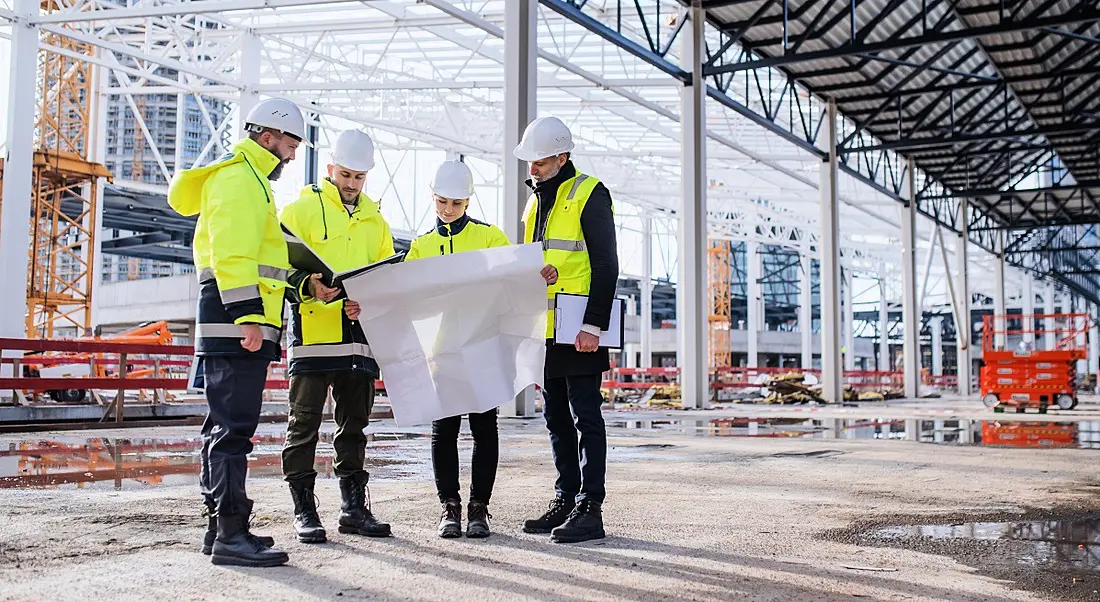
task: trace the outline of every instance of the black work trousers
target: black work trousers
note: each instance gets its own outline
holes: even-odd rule
[[[202,426],[203,445],[200,456],[201,465],[200,486],[207,505],[213,505],[219,515],[235,515],[248,514],[251,510],[251,503],[246,494],[247,457],[253,448],[251,439],[255,433],[260,416],[269,360],[260,357],[240,356],[203,356],[196,361],[201,361],[206,395],[209,410]]]
[[[286,439],[282,453],[282,469],[287,481],[316,476],[314,465],[319,429],[321,425],[324,406],[330,386],[335,404],[334,416],[337,427],[333,443],[335,455],[334,468],[337,476],[343,478],[364,471],[366,438],[364,430],[368,425],[375,395],[374,374],[362,371],[343,370],[330,372],[299,374],[290,377],[289,404],[290,408]]]
[[[499,444],[497,424],[497,409],[482,413],[470,413],[468,419],[474,442],[471,465],[470,501],[488,504],[494,487],[499,455]],[[460,415],[434,421],[432,427],[431,451],[436,488],[441,504],[450,500],[461,501],[459,479],[459,462],[457,441],[462,419]]]
[[[603,401],[601,390],[602,374],[545,378],[544,397],[544,415],[549,433],[557,475],[555,486],[557,495],[565,499],[574,498],[578,503],[585,500],[600,503],[604,502],[607,446],[606,432],[601,408]]]

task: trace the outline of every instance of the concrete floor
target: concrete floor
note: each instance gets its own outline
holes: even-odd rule
[[[741,407],[711,412],[609,412],[610,443],[605,541],[561,546],[519,530],[523,518],[539,514],[552,494],[553,467],[541,420],[502,420],[502,462],[491,509],[495,534],[487,540],[441,540],[434,535],[439,509],[431,477],[425,428],[399,431],[387,420],[371,426],[372,496],[377,516],[393,524],[394,538],[373,540],[335,533],[339,496],[335,480],[324,478],[317,491],[331,542],[321,545],[298,544],[292,537],[290,498],[278,476],[279,425],[262,425],[249,488],[256,502],[255,532],[272,535],[291,556],[290,566],[273,569],[214,568],[197,550],[202,533],[193,468],[196,427],[0,435],[0,600],[150,600],[284,599],[479,600],[889,600],[1015,601],[1100,599],[1099,583],[1088,575],[1050,581],[1047,569],[997,572],[982,554],[945,556],[875,545],[837,534],[868,521],[884,524],[1071,507],[1080,512],[1097,505],[1096,451],[1084,449],[1020,449],[920,443],[935,433],[887,441],[864,428],[766,427],[766,437],[725,437],[710,419],[766,412],[818,419],[796,408]],[[836,407],[842,418],[939,418],[976,409],[945,401],[934,405],[875,407],[859,414]],[[1100,418],[1100,405],[1082,404],[1079,421]],[[321,474],[331,474],[330,446],[321,445]],[[983,409],[972,417],[1004,419]],[[36,474],[42,487],[22,488]],[[468,462],[470,441],[462,441],[463,456]]]

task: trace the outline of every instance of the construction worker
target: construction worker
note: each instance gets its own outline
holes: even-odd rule
[[[359,305],[353,300],[333,300],[340,291],[326,286],[319,275],[294,269],[289,279],[291,304],[288,376],[290,380],[288,428],[281,463],[294,502],[294,526],[301,543],[324,543],[327,537],[315,504],[315,452],[325,404],[330,386],[335,404],[336,433],[334,438],[335,466],[342,498],[339,532],[385,538],[391,535],[390,525],[377,520],[371,510],[366,491],[369,475],[364,469],[366,438],[364,428],[368,426],[379,369],[358,321]],[[299,198],[285,206],[279,215],[284,225],[307,245],[333,270],[340,271],[357,268],[395,254],[390,228],[379,212],[378,204],[362,193],[368,172],[375,166],[374,145],[367,133],[351,130],[341,133],[335,143],[327,177],[318,184],[304,187]]]
[[[474,188],[471,170],[461,161],[446,161],[438,168],[431,186],[437,218],[433,229],[414,240],[405,259],[410,260],[502,246],[511,244],[504,232],[497,227],[471,218],[467,211]],[[471,486],[467,514],[466,537],[483,538],[490,535],[488,506],[496,476],[499,448],[497,425],[497,412],[495,408],[487,412],[468,414],[470,429],[474,439]],[[436,489],[443,509],[438,529],[439,536],[445,538],[461,537],[461,497],[459,493],[459,463],[457,443],[462,417],[458,415],[434,421],[432,427],[431,452]]]
[[[201,486],[210,519],[202,552],[212,555],[213,564],[274,567],[288,562],[287,554],[273,547],[273,540],[250,534],[249,519],[253,504],[246,494],[247,457],[253,447],[250,440],[258,424],[269,363],[281,359],[282,312],[289,265],[287,247],[277,216],[270,180],[276,180],[304,141],[305,120],[297,105],[282,99],[267,99],[258,103],[245,117],[246,136],[221,160],[205,167],[181,171],[171,182],[168,198],[170,205],[184,216],[199,214],[192,248],[200,286],[195,343],[197,369],[210,409],[202,427]]]
[[[599,347],[599,335],[609,327],[618,274],[616,235],[610,191],[594,177],[579,173],[570,159],[574,144],[570,130],[557,117],[537,118],[526,129],[513,155],[528,162],[531,179],[526,182],[533,192],[524,212],[524,243],[542,242],[546,264],[541,272],[548,285],[547,347],[544,377],[544,412],[557,472],[556,495],[542,517],[525,521],[525,533],[550,533],[553,541],[567,543],[603,538],[602,505],[605,495],[606,432],[601,410],[603,400],[600,388],[603,373],[610,368],[608,349]],[[572,346],[554,344],[554,303],[557,293],[588,295],[583,325]]]

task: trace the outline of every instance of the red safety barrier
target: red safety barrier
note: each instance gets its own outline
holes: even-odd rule
[[[165,391],[183,391],[189,388],[188,376],[193,362],[194,346],[115,342],[107,340],[92,341],[0,338],[0,352],[18,352],[34,354],[20,357],[2,357],[0,362],[13,366],[13,376],[0,377],[0,390],[12,390],[21,398],[25,392],[79,392],[82,399],[88,391],[105,390],[117,391],[114,397],[107,403],[104,419],[113,412],[117,423],[122,421],[122,402],[127,391],[154,391],[154,400],[158,395],[163,399]],[[48,377],[24,375],[23,366],[38,368],[66,365],[87,365],[93,376]],[[285,390],[290,387],[286,373],[285,350],[282,362],[271,364],[266,390]],[[385,391],[384,381],[376,380],[376,390]],[[58,355],[37,355],[46,353],[74,354],[74,356]]]

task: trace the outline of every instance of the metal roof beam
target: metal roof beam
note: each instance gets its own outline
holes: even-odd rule
[[[843,153],[854,153],[887,150],[895,151],[954,145],[975,142],[1037,136],[1053,136],[1100,130],[1100,123],[1093,124],[1064,124],[1051,126],[1039,127],[1028,130],[962,134],[950,137],[900,140],[865,146],[839,149]]]
[[[853,56],[863,53],[871,53],[972,39],[988,36],[1027,31],[1089,21],[1100,21],[1100,10],[1083,5],[1079,8],[1060,15],[1041,17],[1029,17],[1019,21],[1005,21],[992,25],[976,27],[967,27],[925,35],[889,39],[878,42],[866,43],[849,43],[835,48],[809,52],[801,54],[790,54],[763,58],[745,62],[711,67],[705,71],[707,75],[730,73],[744,70],[783,66],[802,62]]]
[[[1040,188],[1012,190],[986,189],[970,189],[954,191],[950,194],[936,195],[926,195],[918,197],[924,200],[932,200],[940,198],[957,198],[990,197],[995,196],[1006,199],[1018,198],[1023,195],[1029,195],[1047,192],[1074,192],[1084,188],[1100,188],[1100,181],[1093,181],[1089,182],[1083,182],[1070,186],[1059,186]]]

